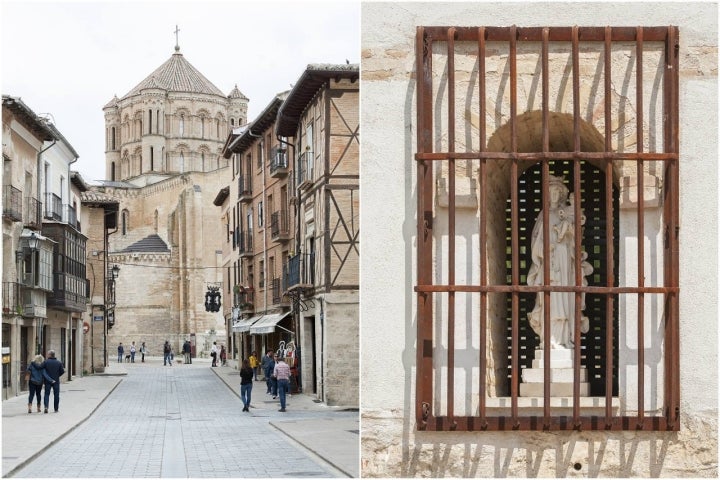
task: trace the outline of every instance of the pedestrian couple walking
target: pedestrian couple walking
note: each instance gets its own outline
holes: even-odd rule
[[[272,350],[268,350],[266,356],[263,357],[261,365],[265,376],[267,388],[267,394],[272,394],[273,399],[280,397],[280,412],[286,412],[286,395],[289,390],[290,368],[281,356],[276,356]]]
[[[44,413],[48,414],[50,392],[52,389],[54,404],[54,413],[59,411],[60,377],[65,373],[64,368],[61,362],[55,358],[55,350],[48,350],[48,360],[44,359],[42,355],[37,355],[30,364],[27,371],[27,375],[29,390],[28,409],[28,413],[32,413],[33,398],[37,395],[37,412],[40,413],[40,405],[41,401],[40,397],[43,384],[45,385],[44,406]]]

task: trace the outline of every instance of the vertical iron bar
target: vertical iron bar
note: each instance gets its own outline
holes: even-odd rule
[[[574,251],[575,286],[582,286],[581,255],[581,203],[580,192],[581,188],[580,181],[580,162],[577,155],[574,159],[574,180],[573,184],[574,206]],[[574,336],[573,367],[574,372],[573,387],[573,420],[575,427],[579,425],[580,407],[579,403],[580,389],[580,338],[581,292],[575,292]],[[579,34],[578,27],[574,25],[572,32],[573,112],[574,152],[579,153],[581,148],[580,141],[580,100],[579,77]]]
[[[644,149],[643,108],[642,68],[643,50],[643,27],[636,27],[636,101],[637,105],[636,112],[636,135],[637,139],[636,148],[638,153],[643,153]],[[638,288],[643,289],[645,285],[644,278],[644,258],[645,252],[644,243],[645,239],[644,230],[644,167],[643,160],[639,159],[636,164],[637,186],[637,198],[638,204],[637,211],[638,233]],[[638,354],[637,358],[638,368],[638,417],[637,426],[641,429],[644,416],[644,391],[645,387],[644,376],[644,293],[641,289],[638,295],[638,307],[637,342]]]
[[[482,290],[480,301],[480,361],[479,410],[481,429],[487,425],[486,417],[487,345],[487,292]],[[480,231],[479,235],[480,247],[480,283],[483,287],[487,285],[487,240],[486,229],[487,221],[486,194],[487,182],[486,159],[482,158],[480,162]],[[479,27],[478,32],[478,65],[479,101],[479,152],[485,151],[486,134],[485,123],[486,106],[485,95],[485,27]]]
[[[455,292],[451,290],[448,294],[448,356],[447,399],[448,403],[447,414],[452,425],[454,425],[454,364],[455,334]],[[455,152],[455,105],[454,44],[455,28],[450,28],[447,35],[448,103],[448,150],[451,154]],[[448,235],[448,285],[455,285],[455,182],[455,160],[452,156],[448,162],[448,174],[449,178],[448,193],[449,205],[448,220],[449,224]]]
[[[543,388],[543,412],[545,429],[549,427],[551,414],[550,407],[551,385],[550,338],[551,334],[550,307],[551,298],[549,290],[544,290],[543,295],[543,367],[544,371]],[[541,197],[543,201],[542,213],[543,231],[543,284],[546,286],[550,285],[550,259],[549,214],[550,199],[549,194],[549,162],[545,157],[542,164],[542,176]],[[542,146],[544,154],[549,152],[549,27],[544,27],[542,35],[542,125]]]
[[[605,374],[605,423],[606,427],[612,424],[613,365],[613,325],[614,315],[613,294],[606,294],[606,313]],[[614,223],[613,200],[613,174],[614,166],[612,162],[605,162],[605,168],[606,181],[605,190],[606,224],[606,267],[607,271],[606,286],[610,288],[614,286]],[[605,152],[609,154],[612,150],[612,143],[611,138],[612,130],[611,91],[611,61],[612,45],[611,41],[612,35],[611,27],[607,26],[605,30],[604,68],[605,94]]]
[[[512,309],[511,346],[512,350],[511,401],[511,413],[513,421],[513,427],[519,426],[518,413],[519,365],[519,293],[515,290],[512,294]],[[519,220],[518,191],[518,160],[516,156],[512,159],[511,174],[511,247],[512,269],[512,282],[514,286],[519,285]],[[517,67],[516,62],[517,48],[517,30],[514,24],[510,29],[510,80],[511,124],[511,153],[517,153],[517,129],[516,122],[517,100]]]
[[[418,305],[418,320],[416,369],[417,381],[416,389],[417,393],[415,405],[418,429],[422,430],[426,429],[428,417],[432,414],[433,350],[432,327],[432,294],[419,292],[417,297]],[[417,172],[418,220],[417,245],[417,282],[421,285],[432,285],[432,218],[433,166],[431,162],[418,161]],[[417,98],[418,105],[417,112],[418,134],[417,145],[418,153],[432,152],[432,40],[426,36],[423,27],[419,27],[417,31],[416,48],[417,87],[418,91]]]
[[[679,153],[679,98],[678,94],[679,82],[679,61],[678,57],[679,39],[677,27],[669,26],[667,35],[666,52],[665,82],[667,106],[665,108],[666,152]],[[670,311],[666,313],[666,341],[670,347],[666,354],[666,382],[669,386],[668,398],[664,401],[668,407],[667,416],[669,429],[679,431],[679,397],[680,387],[679,374],[680,368],[679,359],[680,355],[679,346],[679,310],[678,293],[670,293]],[[665,259],[669,266],[668,278],[671,287],[679,287],[679,190],[679,160],[671,160],[668,172],[668,189],[671,193],[670,200],[667,239],[669,243],[669,257]]]

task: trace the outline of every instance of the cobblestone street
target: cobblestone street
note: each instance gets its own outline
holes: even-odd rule
[[[254,382],[251,413],[245,413],[238,398],[206,364],[167,366],[137,363],[127,367],[128,374],[89,419],[49,448],[14,476],[19,477],[327,477],[341,477],[345,475],[271,425],[270,421],[307,420],[318,416],[318,412],[292,411],[292,397],[287,413],[279,413],[277,401],[266,395],[264,382]],[[60,412],[56,415],[63,415],[62,394]]]

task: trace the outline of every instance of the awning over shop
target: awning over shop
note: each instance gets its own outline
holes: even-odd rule
[[[250,327],[250,334],[261,334],[274,333],[276,326],[281,320],[290,315],[291,312],[287,312],[283,313],[264,315]]]
[[[248,332],[253,324],[260,319],[264,315],[254,316],[249,318],[243,319],[237,320],[239,321],[234,322],[231,329],[233,333],[241,333]]]

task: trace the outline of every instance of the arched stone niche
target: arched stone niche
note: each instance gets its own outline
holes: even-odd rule
[[[487,281],[489,285],[507,285],[507,203],[510,196],[511,160],[487,160],[487,204],[483,212],[479,208],[479,160],[457,160],[455,169],[456,181],[455,250],[455,283],[479,285],[479,228],[481,216],[486,215]],[[480,294],[456,292],[455,297],[455,341],[454,350],[455,414],[477,414],[477,383],[479,379],[479,338]],[[637,167],[635,162],[615,161],[612,165],[613,190],[620,196],[619,209],[613,212],[619,219],[620,228],[614,233],[622,245],[615,254],[620,262],[615,275],[621,285],[637,285],[637,272],[631,272],[637,257]],[[487,365],[486,390],[489,397],[509,396],[508,369],[507,294],[491,292],[488,296],[487,331]],[[657,285],[661,284],[662,266],[662,248],[659,227],[661,223],[660,194],[662,171],[654,162],[645,162],[645,196],[646,264],[651,264],[648,279]],[[436,171],[435,214],[433,228],[435,238],[433,275],[436,284],[448,284],[448,162],[439,162]],[[632,378],[637,378],[634,329],[638,301],[622,295],[616,305],[620,318],[626,319],[618,334],[620,396],[632,395],[638,388],[632,385]],[[662,384],[662,348],[659,344],[662,305],[658,299],[651,299],[645,310],[652,313],[653,328],[646,330],[646,347],[654,349],[645,356],[651,360],[651,374],[646,376],[646,409],[651,410],[662,404],[662,392],[655,387]],[[434,296],[434,398],[444,399],[447,376],[448,341],[447,334],[448,294],[439,294]],[[529,111],[516,117],[517,153],[542,152],[542,111]],[[574,123],[572,114],[549,112],[549,151],[558,152],[574,152]],[[581,152],[604,152],[606,140],[591,123],[579,120]],[[506,122],[489,137],[485,151],[507,152],[511,151],[511,124]],[[540,162],[521,160],[518,164],[518,176]],[[586,160],[593,167],[605,173],[606,162]],[[448,407],[442,401],[436,407],[436,415],[442,415]],[[629,399],[623,406],[633,411],[633,400]],[[569,189],[573,191],[572,178],[566,178]]]

